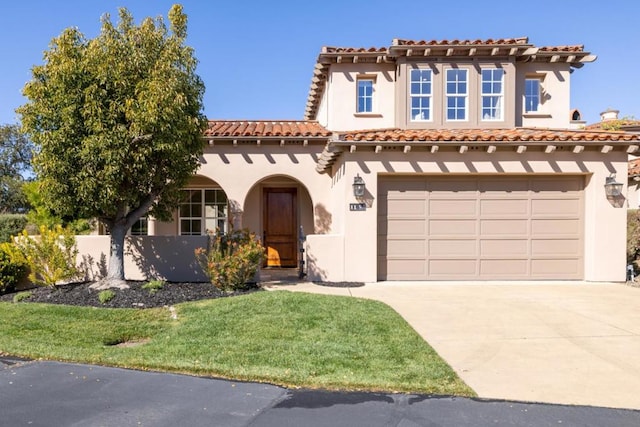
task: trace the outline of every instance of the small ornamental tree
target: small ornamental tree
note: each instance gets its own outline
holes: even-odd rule
[[[174,5],[168,13],[169,29],[161,18],[147,18],[137,27],[130,13],[124,8],[119,9],[120,22],[114,27],[108,14],[103,17],[101,32],[96,38],[87,40],[76,28],[69,28],[52,41],[44,56],[44,64],[33,67],[33,78],[23,89],[28,102],[18,109],[24,130],[37,147],[33,162],[43,203],[60,218],[97,218],[111,232],[110,257],[103,287],[124,286],[124,240],[127,230],[146,212],[160,219],[168,219],[179,200],[179,191],[198,167],[203,148],[202,132],[206,125],[202,103],[204,84],[195,72],[197,62],[190,47],[186,46],[187,18],[180,5]]]
[[[21,131],[17,125],[0,125],[0,214],[5,213],[24,213],[28,208],[28,203],[26,197],[22,188],[25,182],[24,174],[29,174],[33,148],[33,145]]]

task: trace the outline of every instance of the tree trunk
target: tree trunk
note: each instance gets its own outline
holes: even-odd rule
[[[98,289],[114,288],[125,289],[129,287],[126,283],[124,272],[124,242],[127,230],[126,224],[115,224],[110,230],[110,253],[107,271],[107,276],[91,287]]]

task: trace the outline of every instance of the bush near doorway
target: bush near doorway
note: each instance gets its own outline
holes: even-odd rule
[[[247,283],[253,279],[263,259],[265,251],[261,243],[257,240],[256,235],[248,230],[232,230],[228,233],[214,232],[209,232],[207,248],[196,248],[195,253],[197,261],[213,285],[225,292],[231,292],[243,289]]]

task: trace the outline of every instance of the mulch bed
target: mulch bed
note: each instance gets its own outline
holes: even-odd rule
[[[99,290],[90,289],[91,282],[77,283],[60,286],[56,289],[44,287],[39,287],[27,290],[33,295],[21,302],[32,302],[110,308],[148,308],[172,305],[182,302],[225,297],[238,295],[259,290],[259,285],[249,285],[245,290],[233,293],[224,293],[208,282],[184,283],[167,282],[162,288],[154,292],[141,287],[147,282],[141,281],[127,281],[130,289],[111,289],[116,293],[114,298],[103,304],[98,300]],[[15,293],[11,293],[0,296],[0,301],[12,302]]]

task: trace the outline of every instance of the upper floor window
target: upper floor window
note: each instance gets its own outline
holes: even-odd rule
[[[226,195],[223,190],[217,189],[196,189],[192,190],[183,190],[184,194],[183,200],[179,207],[179,235],[201,235],[206,234],[207,230],[214,231],[219,230],[222,232],[228,232],[228,203]]]
[[[525,81],[525,113],[534,112],[538,112],[540,107],[541,97],[541,80],[538,78],[526,78]]]
[[[410,97],[411,109],[410,116],[412,121],[431,121],[432,75],[431,70],[413,69],[410,74]]]
[[[374,80],[370,78],[359,78],[357,81],[357,113],[369,113],[373,112],[373,102]]]
[[[504,70],[499,68],[494,69],[482,69],[481,97],[482,106],[481,115],[481,119],[484,121],[496,121],[503,120],[503,104],[504,100],[503,83]]]
[[[450,121],[462,121],[467,120],[468,96],[468,70],[464,69],[446,69],[446,118]]]

